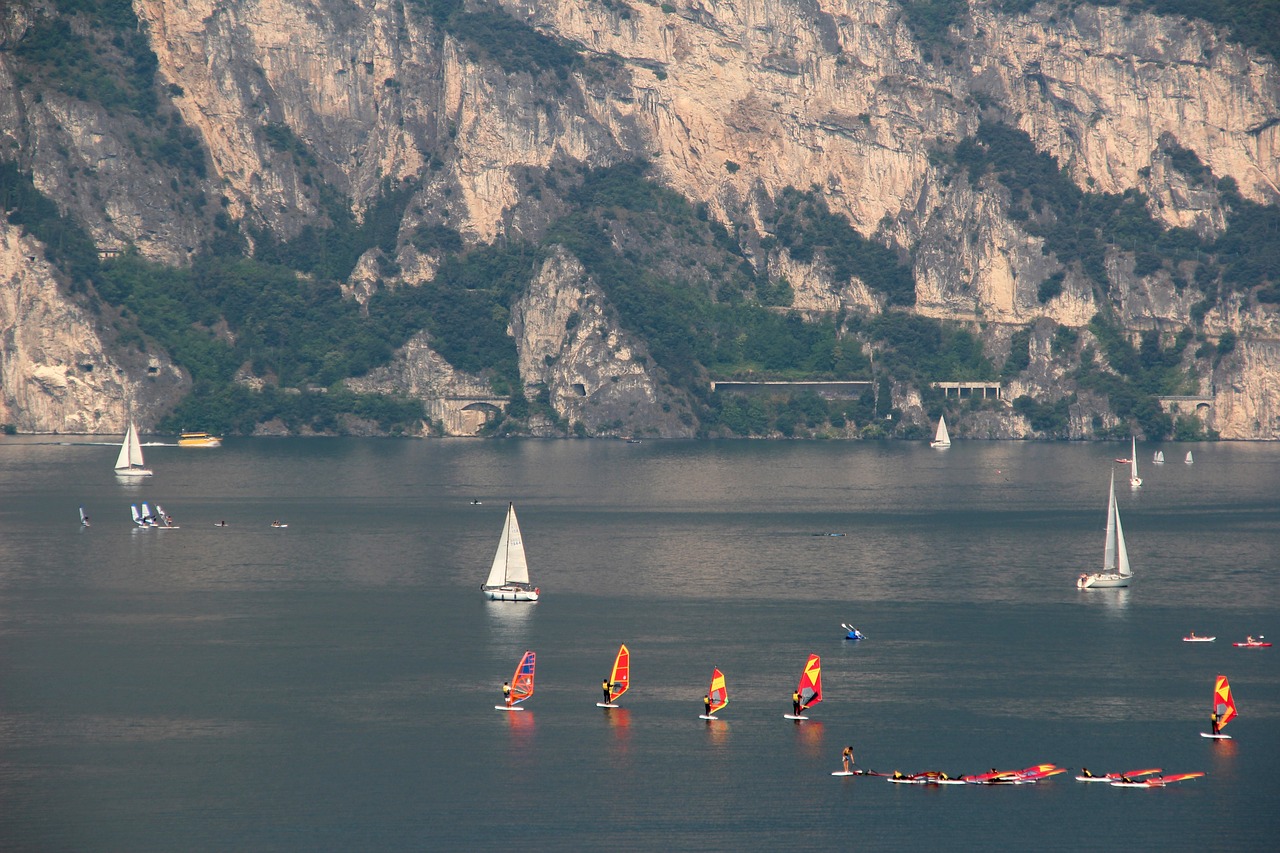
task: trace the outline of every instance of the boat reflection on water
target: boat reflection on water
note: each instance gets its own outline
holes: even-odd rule
[[[509,602],[486,600],[484,606],[491,630],[491,638],[496,641],[519,641],[519,644],[524,644],[528,628],[536,608],[528,606],[514,606]]]
[[[1082,593],[1079,600],[1086,605],[1100,607],[1110,614],[1118,616],[1126,616],[1127,612],[1131,590],[1127,588],[1113,588],[1094,591],[1090,591],[1086,594]]]
[[[806,757],[818,759],[823,758],[824,727],[822,721],[812,720],[798,722],[795,726],[797,740],[802,752]]]

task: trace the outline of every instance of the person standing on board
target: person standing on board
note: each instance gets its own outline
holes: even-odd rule
[[[801,698],[799,691],[793,692],[793,716],[800,716],[802,711]]]
[[[512,703],[511,689],[509,683],[509,682],[504,681],[502,688],[502,693],[505,705],[510,707]]]
[[[609,704],[611,700],[610,692],[613,686],[609,679],[605,678],[602,682],[603,700],[605,704]]]
[[[1220,715],[1216,710],[1211,713],[1211,732],[1214,736],[1220,734]]]
[[[843,768],[844,772],[849,772],[852,764],[856,763],[854,756],[853,749],[851,745],[845,747],[842,753]]]
[[[705,716],[711,716],[711,702],[709,694],[704,695],[704,700]]]

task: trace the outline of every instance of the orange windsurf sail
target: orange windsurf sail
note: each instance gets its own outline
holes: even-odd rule
[[[611,683],[610,694],[610,702],[616,702],[629,688],[629,651],[626,645],[621,644],[617,654],[610,678]]]
[[[728,704],[726,681],[724,675],[718,668],[714,668],[708,694],[711,701],[710,712],[713,714],[722,709]]]
[[[1214,690],[1214,712],[1219,715],[1218,728],[1222,729],[1238,714],[1227,677],[1223,675],[1217,675]]]
[[[526,651],[515,671],[511,684],[512,704],[517,704],[526,700],[534,694],[534,682],[536,658],[535,651]]]
[[[800,695],[802,710],[822,702],[821,673],[820,657],[815,654],[810,654],[801,676],[797,690]]]

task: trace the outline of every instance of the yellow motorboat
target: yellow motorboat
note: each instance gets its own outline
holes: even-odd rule
[[[191,432],[179,434],[179,446],[188,447],[217,447],[221,446],[222,441],[220,437],[215,436],[202,432]]]

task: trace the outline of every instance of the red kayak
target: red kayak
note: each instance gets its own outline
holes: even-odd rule
[[[1251,641],[1239,642],[1234,642],[1232,646],[1246,648],[1263,648],[1272,646],[1272,642],[1268,642],[1249,640]]]

